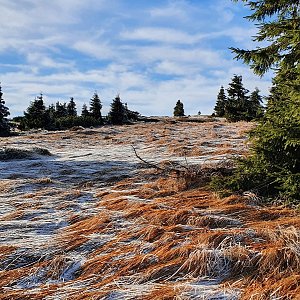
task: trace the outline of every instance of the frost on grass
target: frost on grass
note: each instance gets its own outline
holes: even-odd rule
[[[230,124],[220,122],[192,123],[173,123],[163,121],[155,124],[137,124],[132,126],[112,127],[107,126],[95,129],[59,132],[38,132],[1,140],[0,163],[0,284],[1,290],[0,299],[59,299],[63,300],[102,299],[212,299],[275,299],[286,296],[289,300],[299,293],[299,217],[295,212],[286,208],[271,209],[249,204],[247,197],[232,196],[225,199],[219,199],[203,187],[207,173],[198,172],[198,185],[178,177],[161,172],[142,163],[136,157],[132,149],[132,145],[145,160],[162,167],[182,167],[188,170],[211,170],[226,158],[246,154],[248,147],[245,132],[254,125],[246,123]]]

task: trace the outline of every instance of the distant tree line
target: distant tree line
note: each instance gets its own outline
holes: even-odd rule
[[[264,113],[264,108],[262,104],[262,97],[258,88],[257,88],[249,95],[249,91],[243,85],[242,80],[242,76],[234,75],[231,82],[227,90],[227,95],[223,86],[222,85],[218,94],[216,104],[214,108],[214,115],[218,117],[225,117],[229,121],[233,122],[240,121],[246,121],[257,120],[263,117]]]
[[[110,111],[106,117],[103,117],[101,112],[102,108],[102,104],[99,96],[96,91],[90,100],[89,107],[85,104],[82,107],[80,115],[78,114],[75,102],[73,96],[68,103],[57,102],[46,107],[42,93],[32,101],[24,113],[24,116],[15,118],[13,119],[19,122],[19,128],[22,130],[35,129],[39,128],[49,130],[61,130],[71,128],[75,126],[89,127],[94,126],[98,126],[108,124],[120,125],[129,123],[137,120],[140,115],[138,112],[129,110],[126,103],[123,104],[118,94],[112,102]]]
[[[40,128],[50,130],[61,130],[70,128],[76,126],[88,127],[109,124],[121,125],[135,121],[141,116],[138,112],[129,110],[126,103],[122,102],[119,94],[112,100],[110,111],[107,116],[103,117],[101,112],[102,108],[102,103],[97,92],[95,92],[90,100],[89,107],[85,104],[83,104],[80,115],[77,111],[76,104],[72,96],[68,103],[59,101],[46,107],[42,93],[32,101],[22,116],[13,119],[19,124],[19,129],[24,130],[35,128]],[[248,96],[249,90],[245,89],[242,82],[242,76],[234,75],[226,93],[224,87],[222,86],[217,97],[213,115],[226,118],[230,121],[238,121],[242,120],[249,121],[261,118],[264,113],[264,109],[262,105],[262,99],[257,88]],[[2,91],[0,83],[0,136],[10,135],[10,125],[7,118],[9,115],[9,109],[5,105]],[[178,100],[174,108],[173,115],[177,117],[185,116],[184,106],[181,100]]]

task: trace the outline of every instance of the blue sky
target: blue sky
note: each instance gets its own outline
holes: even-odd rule
[[[84,102],[88,104],[94,92],[97,91],[103,104],[103,114],[108,113],[110,102],[119,93],[122,101],[128,103],[129,108],[138,111],[144,115],[172,115],[176,102],[179,98],[184,104],[186,114],[197,114],[198,110],[205,114],[211,114],[221,85],[227,86],[234,74],[242,75],[245,87],[251,90],[257,87],[266,95],[270,84],[270,76],[260,78],[252,74],[251,70],[240,62],[235,61],[229,47],[251,48],[257,46],[250,40],[256,31],[254,26],[242,17],[250,13],[243,5],[234,3],[230,0],[76,0],[0,0],[1,13],[0,24],[0,79],[5,100],[12,116],[21,115],[35,97],[42,91],[47,105],[56,101],[67,102],[74,96],[79,113]]]

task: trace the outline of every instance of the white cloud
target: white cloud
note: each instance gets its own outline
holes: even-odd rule
[[[100,42],[95,41],[91,40],[79,40],[73,44],[73,49],[77,50],[92,57],[99,58],[97,59],[103,60],[110,59],[114,59],[116,56],[113,46],[109,45],[106,41]]]
[[[132,31],[125,31],[120,34],[121,38],[129,40],[141,40],[157,42],[164,43],[187,44],[193,44],[199,42],[203,37],[203,35],[193,35],[177,30],[169,28],[144,27],[142,28],[138,28]]]
[[[189,20],[190,18],[190,14],[193,12],[199,13],[201,12],[197,7],[190,4],[189,1],[181,0],[171,0],[165,5],[150,9],[149,13],[152,18],[163,19],[163,20],[172,21],[176,20],[178,23],[178,21],[185,22]]]
[[[163,74],[172,75],[179,75],[183,76],[187,74],[193,74],[199,71],[199,69],[193,65],[188,65],[190,66],[184,65],[186,66],[181,65],[181,64],[174,61],[167,60],[163,60],[156,65],[154,69],[154,72]]]
[[[38,68],[42,68],[61,69],[65,69],[65,68],[69,69],[74,67],[74,62],[69,61],[65,61],[55,60],[50,57],[46,54],[37,52],[37,53],[32,52],[34,53],[28,53],[27,55],[27,59],[28,63],[37,67]]]
[[[174,47],[170,45],[162,45],[158,46],[141,46],[137,48],[132,46],[125,47],[127,48],[125,49],[133,55],[128,57],[129,60],[135,62],[133,61],[141,62],[149,64],[160,61],[169,61],[178,63],[183,64],[188,63],[192,63],[198,66],[216,66],[221,64],[225,62],[222,57],[222,53],[218,51],[214,51],[209,49],[202,49],[197,47],[187,48]]]

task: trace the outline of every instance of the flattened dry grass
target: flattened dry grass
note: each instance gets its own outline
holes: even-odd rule
[[[221,199],[201,186],[207,174],[201,173],[200,177],[168,176],[149,169],[139,169],[138,174],[117,182],[110,182],[108,188],[98,188],[88,183],[82,188],[78,185],[62,192],[53,188],[48,178],[42,178],[40,183],[47,186],[48,190],[23,193],[21,197],[30,201],[17,203],[15,212],[6,215],[1,221],[22,219],[22,210],[41,206],[39,199],[43,197],[56,197],[59,209],[67,211],[66,220],[70,226],[61,229],[53,242],[55,250],[45,247],[45,256],[42,260],[19,259],[25,263],[19,267],[0,271],[1,299],[43,300],[68,299],[76,300],[105,299],[190,299],[185,293],[190,283],[197,283],[204,278],[223,280],[220,289],[224,286],[240,290],[240,299],[296,299],[300,293],[299,283],[300,277],[299,231],[300,219],[296,211],[282,207],[260,207],[258,201],[235,195]],[[231,124],[213,123],[202,124],[190,123],[186,126],[182,124],[160,123],[155,126],[137,125],[129,129],[108,127],[90,132],[53,133],[46,136],[32,135],[31,139],[44,143],[58,144],[62,149],[79,145],[83,138],[94,148],[101,139],[101,146],[128,146],[137,142],[145,143],[143,153],[159,150],[170,151],[177,156],[196,156],[203,153],[218,154],[233,154],[231,149],[252,125],[241,123],[239,130]],[[76,210],[67,210],[68,204],[86,194],[95,195],[98,201],[92,214],[84,214]],[[0,262],[4,267],[17,248],[0,246]],[[30,282],[30,275],[41,274],[35,288],[16,289],[16,282]],[[64,282],[64,275],[79,254],[85,257],[80,266],[69,276],[70,280]],[[206,299],[206,294],[195,290],[191,299]],[[12,189],[11,180],[9,184],[0,183],[0,191],[8,192]],[[171,166],[170,157],[165,157],[160,166]],[[38,184],[35,179],[31,183]]]
[[[141,224],[148,224],[132,234],[120,233],[118,240],[137,240],[153,244],[152,251],[148,255],[135,254],[133,260],[129,259],[125,266],[118,262],[117,272],[120,276],[137,272],[141,275],[141,282],[154,282],[171,281],[188,276],[196,278],[204,276],[234,278],[244,278],[252,283],[252,287],[257,286],[258,270],[260,270],[262,276],[274,276],[277,272],[270,274],[271,266],[275,264],[282,270],[287,263],[293,270],[298,268],[297,256],[294,250],[293,255],[288,251],[283,251],[276,243],[274,249],[264,250],[258,253],[256,245],[262,235],[260,243],[265,243],[265,247],[279,238],[268,238],[257,231],[252,237],[247,231],[242,229],[251,214],[256,218],[251,220],[251,224],[261,226],[262,221],[268,222],[272,209],[252,207],[246,204],[245,199],[235,196],[219,201],[201,191],[190,191],[163,198],[155,198],[153,203],[138,203],[128,207],[128,202],[121,199],[112,200],[112,206],[107,202],[108,207],[123,210],[125,218],[136,220]],[[102,272],[108,264],[111,270],[114,265],[112,259],[120,254],[113,249],[108,255],[101,257],[102,263],[96,262]],[[293,214],[287,209],[273,216],[272,220]],[[197,209],[204,210],[210,208],[208,215],[199,215]],[[236,217],[219,217],[220,212],[231,215]],[[234,227],[239,229],[236,233],[225,230]],[[244,210],[239,219],[234,215],[242,209]],[[210,228],[218,228],[224,231],[214,232],[209,231]],[[155,290],[149,297],[156,297],[156,292],[159,296],[159,290]],[[170,295],[174,295],[174,288],[168,288]],[[287,277],[295,282],[295,274]],[[159,191],[158,185],[154,184],[152,188]],[[183,228],[178,225],[188,225],[192,228]],[[138,249],[130,249],[128,255]],[[203,228],[201,235],[199,237],[199,228]],[[183,203],[186,208],[177,207]],[[271,290],[274,292],[273,284]],[[194,228],[198,228],[198,233]],[[90,269],[95,270],[94,266]],[[191,208],[197,208],[196,211]],[[280,257],[279,253],[283,253]]]
[[[1,245],[0,248],[0,262],[5,259],[8,255],[12,254],[16,249],[16,247],[12,246]]]
[[[0,183],[0,192],[2,193],[6,193],[10,191],[11,190],[13,190],[14,186],[14,184],[10,181],[12,180],[1,180]]]
[[[270,299],[299,299],[295,297],[300,295],[300,241],[299,230],[292,226],[293,227],[282,228],[278,228],[274,230],[265,229],[265,237],[268,242],[267,246],[261,251],[261,255],[255,266],[255,272],[252,272],[246,282],[247,287],[242,299],[259,299],[263,300]]]
[[[146,295],[142,298],[145,300],[163,300],[161,299],[167,300],[171,300],[178,299],[178,292],[175,284],[162,284],[156,288],[147,295]]]

